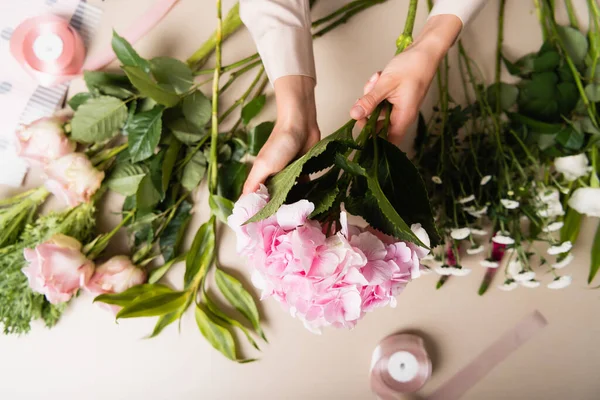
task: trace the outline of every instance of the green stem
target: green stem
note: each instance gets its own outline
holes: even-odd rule
[[[103,250],[107,247],[108,243],[111,239],[128,221],[132,219],[135,213],[132,211],[127,214],[120,222],[117,226],[115,226],[110,232],[101,235],[96,239],[91,242],[85,247],[83,251],[88,259],[93,260],[97,258]],[[91,248],[87,248],[90,244]]]
[[[370,0],[356,0],[351,2],[332,13],[322,18],[317,20],[312,23],[312,27],[315,28],[322,24],[335,18],[345,13],[365,4],[366,3],[370,2]]]
[[[235,81],[237,78],[243,75],[257,66],[262,64],[263,63],[259,60],[257,61],[252,63],[238,70],[231,74],[227,82],[223,86],[220,90],[221,94],[225,92]]]
[[[224,120],[239,106],[243,105],[246,100],[251,93],[253,89],[257,86],[260,80],[264,73],[264,69],[262,66],[253,81],[245,92],[225,111],[221,117],[222,120]]]
[[[255,94],[252,99],[253,100],[257,98],[262,94],[266,87],[269,81],[268,77],[265,77],[258,87],[258,88]],[[241,116],[240,116],[230,131],[234,133],[239,126],[242,122],[242,120]]]
[[[500,89],[501,73],[502,49],[503,42],[504,18],[506,0],[500,0],[498,22],[498,31],[496,49],[495,72],[495,86],[496,108],[496,114],[500,115],[502,110],[501,105],[501,87]]]
[[[212,195],[216,192],[218,177],[217,157],[219,118],[218,112],[219,90],[219,83],[221,72],[221,66],[222,58],[221,54],[222,34],[222,17],[221,0],[216,0],[217,25],[216,34],[215,53],[216,57],[212,93],[212,107],[211,130],[210,164],[209,169],[210,173],[209,178],[209,191]]]
[[[576,14],[571,0],[564,0],[568,15],[570,25],[574,28],[578,30],[579,30],[579,26]]]
[[[397,49],[396,54],[399,54],[412,44],[413,39],[412,34],[414,27],[414,22],[415,22],[418,3],[418,0],[410,0],[408,12],[404,26],[404,30],[401,35],[397,39],[396,43]]]
[[[238,61],[232,64],[222,67],[221,70],[224,73],[246,65],[254,61],[256,61],[260,58],[258,52],[252,55]],[[214,74],[214,68],[206,69],[195,72],[195,76],[202,75]]]
[[[117,155],[123,151],[128,148],[128,142],[123,144],[112,148],[106,149],[100,152],[90,160],[93,165],[98,169],[102,170],[106,167],[107,163],[113,159]]]
[[[543,41],[546,41],[549,36],[548,28],[546,24],[542,9],[540,2],[540,0],[534,0],[534,4],[536,9],[536,13],[540,22],[541,27],[542,31],[542,35]]]

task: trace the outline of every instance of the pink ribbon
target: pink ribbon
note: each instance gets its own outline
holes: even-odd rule
[[[21,66],[25,69],[43,86],[51,86],[65,82],[81,76],[84,70],[99,70],[114,60],[115,54],[110,47],[87,60],[84,65],[85,51],[83,42],[77,31],[69,25],[68,21],[54,15],[44,15],[28,19],[20,24],[14,31],[10,41],[10,49],[12,54]],[[141,38],[163,18],[178,0],[159,0],[134,24],[121,35],[132,44]]]

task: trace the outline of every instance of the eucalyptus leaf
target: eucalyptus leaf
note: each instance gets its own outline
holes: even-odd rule
[[[584,132],[589,133],[595,135],[600,135],[600,129],[594,125],[590,118],[591,117],[585,117],[581,119],[581,127]]]
[[[171,261],[178,252],[185,235],[187,227],[191,218],[192,204],[187,201],[183,201],[178,207],[172,220],[169,222],[160,236],[159,242],[160,250],[165,262]]]
[[[589,274],[588,279],[588,285],[592,282],[600,268],[600,225],[598,225],[595,235],[591,250],[591,262]]]
[[[510,109],[514,105],[515,105],[519,94],[519,90],[516,86],[508,84],[502,82],[499,83],[500,89],[500,101],[502,110],[506,110]],[[493,84],[488,87],[487,92],[487,98],[491,108],[494,110],[496,109],[496,84]]]
[[[126,99],[131,97],[134,95],[132,87],[127,77],[128,76],[98,71],[84,71],[84,80],[89,91],[93,93],[97,93],[116,97],[122,99]]]
[[[197,151],[193,156],[189,162],[185,165],[182,176],[181,181],[182,186],[189,191],[193,191],[200,183],[204,177],[206,173],[207,167],[207,160],[205,155],[201,152]]]
[[[176,59],[168,57],[157,57],[150,60],[151,70],[153,75],[158,83],[169,85],[176,93],[181,94],[187,92],[192,86],[194,81],[194,77],[191,69],[184,63]]]
[[[247,164],[234,160],[230,160],[229,162],[222,164],[218,171],[218,180],[217,193],[221,196],[234,202],[238,199],[242,192],[243,187],[249,172],[249,168]]]
[[[585,88],[585,92],[589,100],[595,102],[600,102],[600,84],[592,83],[588,84]]]
[[[198,327],[201,333],[211,345],[225,356],[231,360],[236,360],[236,351],[234,339],[230,331],[216,321],[214,317],[202,310],[198,304],[195,309],[195,316]]]
[[[164,88],[152,80],[152,78],[141,69],[133,66],[124,66],[123,69],[133,85],[143,96],[151,98],[158,103],[166,107],[173,107],[179,103],[180,99],[178,94],[170,90]]]
[[[71,136],[72,139],[83,143],[96,143],[105,141],[117,135],[127,119],[127,108],[124,102],[116,98],[107,96],[101,96],[99,97],[90,99],[78,107],[74,114],[71,124],[72,129]]]
[[[268,121],[260,124],[254,127],[249,131],[248,136],[248,153],[256,157],[268,139],[274,127],[274,122]]]
[[[254,329],[262,338],[266,340],[260,324],[260,318],[258,309],[251,294],[249,293],[237,279],[230,275],[219,269],[215,269],[215,279],[217,286],[223,295],[233,307],[245,317],[250,322]]]
[[[537,57],[537,54],[531,53],[524,56],[518,60],[514,63],[510,62],[507,58],[503,56],[502,58],[510,74],[516,76],[525,77],[534,71],[534,61]]]
[[[83,104],[93,97],[94,96],[90,93],[86,92],[81,92],[83,93],[78,93],[71,98],[68,102],[68,105],[75,111]]]
[[[146,175],[148,171],[144,166],[138,164],[124,163],[118,163],[106,182],[109,189],[125,196],[130,196],[136,193],[141,181]]]
[[[213,214],[222,222],[226,224],[227,223],[227,219],[232,213],[234,205],[232,201],[223,197],[217,195],[209,194],[209,205]]]
[[[186,268],[184,278],[185,287],[189,287],[193,283],[198,281],[204,277],[213,261],[215,249],[214,216],[211,219],[202,225],[196,233],[190,250],[186,258]]]
[[[168,128],[179,141],[187,145],[191,145],[197,143],[201,140],[205,138],[207,134],[205,130],[196,126],[196,125],[183,118],[179,118],[168,123]]]
[[[150,297],[134,301],[133,303],[126,306],[116,315],[116,319],[125,318],[147,317],[156,316],[161,316],[175,311],[182,307],[185,303],[190,293],[183,291],[185,292],[179,292],[159,293]]]
[[[164,285],[158,284],[141,284],[132,287],[120,293],[102,294],[94,298],[94,302],[101,302],[108,304],[122,306],[126,306],[132,303],[141,296],[151,294],[151,295],[165,293],[173,293],[174,291],[170,288]]]
[[[352,129],[356,121],[351,120],[337,131],[323,139],[314,146],[303,156],[299,158],[269,180],[267,184],[269,191],[270,200],[264,208],[246,222],[248,223],[260,221],[273,215],[285,201],[288,194],[296,182],[307,162],[325,152],[328,147],[338,141],[347,141],[352,140]]]
[[[588,51],[588,41],[584,34],[577,29],[567,26],[558,26],[557,28],[559,36],[568,54],[576,65],[582,65]]]
[[[243,123],[246,125],[255,117],[260,113],[266,103],[266,95],[263,94],[255,98],[245,105],[242,109],[241,115]]]
[[[535,72],[540,72],[551,71],[558,67],[560,62],[560,58],[559,54],[555,51],[549,51],[541,54],[536,57],[533,61],[533,67]]]
[[[202,128],[211,120],[212,108],[210,100],[199,90],[197,90],[192,93],[184,97],[182,107],[183,113],[186,119],[197,127]]]
[[[160,141],[162,130],[162,120],[163,108],[160,106],[156,106],[152,110],[136,114],[129,123],[127,129],[127,134],[129,137],[129,152],[133,163],[138,162],[146,159],[152,156]]]
[[[123,37],[119,36],[113,29],[112,48],[115,54],[123,66],[137,67],[146,74],[150,73],[150,63],[146,60],[139,56],[139,55],[133,48],[130,43],[126,41]]]

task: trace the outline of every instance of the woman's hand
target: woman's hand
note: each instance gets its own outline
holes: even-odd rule
[[[388,64],[382,72],[375,73],[364,87],[364,95],[353,106],[350,112],[351,117],[357,120],[362,120],[372,113],[379,103],[386,99],[393,105],[388,136],[388,140],[396,145],[400,144],[402,138],[408,127],[416,120],[420,106],[435,75],[438,65],[454,42],[461,30],[462,24],[459,18],[453,15],[439,15],[429,19],[418,38],[403,52],[395,56]]]
[[[277,107],[277,122],[269,138],[257,156],[243,189],[244,194],[256,191],[261,183],[265,182],[267,178],[285,168],[290,161],[309,150],[320,138],[320,133],[316,119],[316,110],[314,94],[315,81],[311,77],[294,75],[281,77],[275,81],[274,85]]]

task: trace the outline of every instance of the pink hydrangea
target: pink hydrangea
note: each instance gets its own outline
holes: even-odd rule
[[[367,230],[348,224],[345,212],[341,212],[338,232],[327,235],[321,224],[308,218],[314,210],[314,205],[306,200],[281,206],[275,215],[260,222],[244,224],[248,220],[265,206],[269,200],[267,188],[262,185],[258,192],[241,196],[227,222],[237,235],[237,252],[249,259],[252,270],[252,282],[261,292],[261,300],[273,296],[292,316],[301,320],[309,331],[320,333],[321,328],[329,326],[351,328],[367,313],[379,307],[396,305],[396,297],[411,279],[419,276],[420,258],[428,254],[428,250],[410,243],[402,242],[373,230]],[[419,224],[410,227],[424,244],[429,246],[429,238]]]

